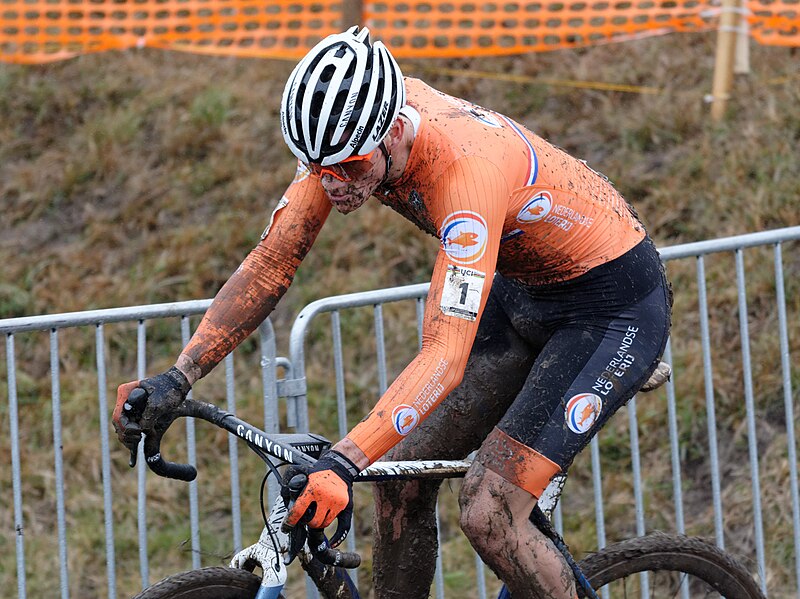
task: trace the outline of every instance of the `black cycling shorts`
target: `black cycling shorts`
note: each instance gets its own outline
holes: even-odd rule
[[[652,242],[646,238],[627,253],[572,280],[545,286],[529,286],[496,274],[489,300],[481,320],[482,340],[473,347],[473,352],[492,351],[492,338],[500,342],[510,331],[503,332],[499,327],[510,327],[525,340],[536,357],[527,377],[497,426],[502,433],[565,470],[610,416],[629,400],[653,372],[665,347],[670,326],[671,294],[662,263]],[[492,450],[485,443],[478,457],[491,468]]]

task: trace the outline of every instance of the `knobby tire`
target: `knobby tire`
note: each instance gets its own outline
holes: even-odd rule
[[[765,599],[757,583],[748,571],[730,556],[713,545],[696,538],[660,533],[653,533],[646,536],[627,540],[607,547],[580,562],[580,567],[596,590],[641,572],[650,572],[651,577],[669,571],[676,573],[675,580],[682,579],[681,574],[687,574],[695,585],[701,581],[728,599]],[[653,595],[660,597],[665,595],[661,594]]]
[[[170,576],[143,591],[132,599],[253,599],[259,587],[261,578],[245,570],[225,567],[207,567]],[[339,568],[325,567],[315,560],[301,561],[303,567],[315,583],[323,597],[335,597],[339,599],[350,599],[356,595],[353,584],[346,570]]]
[[[261,578],[245,570],[221,567],[209,567],[173,575],[144,590],[133,599],[253,599],[258,589]]]

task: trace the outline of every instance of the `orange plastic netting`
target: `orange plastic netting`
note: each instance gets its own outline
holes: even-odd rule
[[[324,35],[343,29],[341,0],[0,0],[0,62],[39,63],[68,58],[79,54],[124,48],[149,47],[225,55],[288,58],[299,58]],[[364,2],[362,22],[388,43],[397,57],[499,55],[595,44],[678,31],[700,31],[715,28],[720,9],[708,0],[544,0],[532,2],[504,2],[457,0],[411,2]],[[800,0],[761,0],[750,2],[747,19],[752,37],[762,44],[800,46]]]

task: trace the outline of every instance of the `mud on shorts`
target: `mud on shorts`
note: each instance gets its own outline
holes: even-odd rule
[[[562,283],[532,287],[496,274],[489,300],[481,321],[481,328],[490,335],[494,327],[511,326],[538,354],[528,375],[512,403],[480,448],[476,461],[538,498],[554,474],[567,468],[605,422],[639,390],[655,368],[664,349],[670,326],[671,294],[660,259],[652,242],[646,238],[627,253],[576,278]],[[480,343],[472,351],[481,351]]]

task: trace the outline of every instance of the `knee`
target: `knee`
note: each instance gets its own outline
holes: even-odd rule
[[[466,480],[459,495],[460,517],[459,525],[462,531],[474,546],[473,539],[479,539],[481,535],[480,530],[481,525],[474,505],[475,496],[466,489]]]
[[[465,479],[459,495],[460,515],[460,527],[475,548],[479,550],[495,536],[504,534],[511,523],[511,515],[508,507],[501,497],[487,489],[485,482],[480,472],[472,472],[477,469],[473,467]]]

